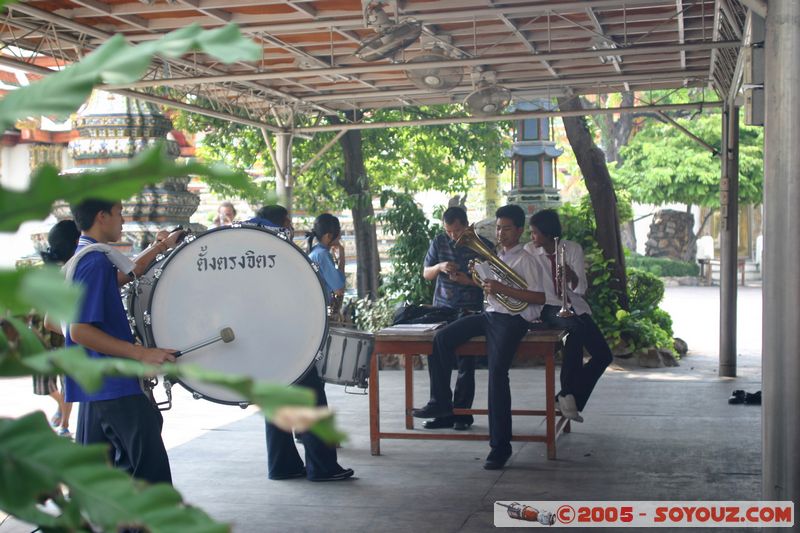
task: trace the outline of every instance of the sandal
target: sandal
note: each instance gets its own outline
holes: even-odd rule
[[[70,438],[74,437],[73,436],[71,432],[68,428],[60,427],[57,431],[57,435],[61,437]]]
[[[60,410],[59,410],[55,412],[55,413],[50,419],[50,423],[51,427],[57,427],[61,425],[62,419],[62,414]]]

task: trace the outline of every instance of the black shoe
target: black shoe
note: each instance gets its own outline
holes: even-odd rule
[[[416,418],[437,418],[450,417],[453,415],[451,406],[442,406],[435,404],[428,403],[427,405],[422,408],[412,410],[412,416]]]
[[[745,398],[747,393],[743,390],[734,390],[731,396],[728,400],[728,404],[740,404],[745,403]]]
[[[754,393],[745,393],[744,400],[744,404],[755,405],[761,405],[761,391]]]
[[[309,478],[310,481],[316,482],[339,481],[345,480],[353,477],[354,473],[353,469],[348,468],[342,470],[339,472],[326,476],[313,478]]]
[[[489,470],[497,470],[502,469],[508,460],[511,456],[511,451],[504,453],[499,452],[492,450],[488,456],[484,464],[484,469]]]
[[[425,429],[432,429],[451,428],[455,425],[451,417],[439,417],[431,420],[427,420],[421,425]]]
[[[471,422],[457,421],[453,424],[453,429],[459,431],[464,431],[468,430],[471,426],[472,424]]]
[[[274,480],[285,480],[306,477],[307,473],[305,467],[301,470],[293,473],[286,474],[268,475],[269,479]]]

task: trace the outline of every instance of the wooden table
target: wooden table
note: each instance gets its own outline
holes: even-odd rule
[[[429,355],[433,351],[432,342],[435,331],[407,333],[399,333],[388,328],[376,333],[370,369],[369,393],[370,413],[370,438],[372,455],[380,455],[380,439],[480,440],[488,440],[490,435],[467,432],[450,432],[446,433],[430,431],[381,432],[380,427],[379,371],[379,354],[402,354],[405,359],[405,430],[414,430],[413,407],[413,355]],[[512,410],[512,415],[523,416],[544,416],[546,420],[546,434],[524,435],[513,435],[512,441],[546,442],[548,459],[556,459],[556,439],[562,433],[570,432],[570,421],[561,415],[558,421],[555,403],[555,354],[567,332],[560,330],[538,330],[529,332],[520,344],[516,355],[544,357],[545,363],[545,410]],[[475,337],[457,349],[456,354],[460,356],[481,356],[486,354],[485,337]],[[488,409],[455,409],[453,414],[488,414]]]

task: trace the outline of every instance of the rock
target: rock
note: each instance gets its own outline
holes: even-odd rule
[[[679,366],[679,364],[673,353],[669,350],[660,349],[662,350],[658,350],[659,355],[665,367],[675,367]]]
[[[688,344],[683,339],[675,337],[674,340],[674,349],[682,359],[688,352]]]
[[[619,358],[626,359],[633,357],[634,353],[633,348],[629,344],[622,340],[621,340],[610,347],[613,355],[615,358]]]
[[[650,349],[637,351],[636,353],[638,360],[639,366],[646,368],[660,368],[665,366],[662,358],[657,350],[652,348]]]

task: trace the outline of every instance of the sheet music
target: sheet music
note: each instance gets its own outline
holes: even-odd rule
[[[439,322],[437,323],[411,324],[399,324],[382,329],[379,333],[390,334],[417,333],[431,331],[435,330],[447,324],[444,322]]]

